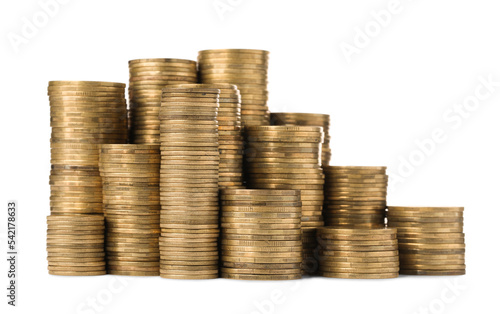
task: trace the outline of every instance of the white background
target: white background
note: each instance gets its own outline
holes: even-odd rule
[[[436,313],[498,312],[499,249],[498,245],[500,153],[499,146],[500,86],[494,87],[489,95],[480,80],[500,81],[500,3],[492,0],[459,1],[401,0],[382,27],[371,13],[388,9],[391,0],[293,1],[208,0],[198,1],[66,1],[29,39],[21,33],[23,25],[44,10],[36,0],[3,1],[0,10],[1,32],[1,169],[1,251],[5,253],[5,213],[8,199],[19,200],[19,306],[14,310],[6,306],[7,265],[3,256],[0,263],[0,313],[36,313],[43,310],[52,313],[351,313],[418,313],[420,308]],[[270,110],[327,113],[332,117],[332,165],[387,165],[394,181],[387,201],[392,205],[465,206],[467,275],[459,277],[402,277],[392,280],[350,280],[315,278],[292,282],[252,282],[227,280],[179,281],[156,278],[133,278],[106,276],[86,278],[48,276],[45,249],[46,217],[49,213],[49,106],[46,93],[48,80],[94,80],[128,82],[128,60],[137,58],[170,57],[196,59],[198,49],[250,48],[270,50]],[[358,27],[364,34],[367,26],[371,35],[347,61],[340,45],[354,45]],[[465,98],[469,104],[459,125],[444,118],[457,105],[463,104]],[[428,139],[437,128],[444,133],[445,139],[423,150],[414,142]],[[25,37],[25,42],[16,47],[8,38],[14,34]],[[220,15],[213,4],[228,4],[230,9]],[[474,106],[477,88],[482,99]],[[457,291],[448,289],[453,284],[461,285]],[[90,306],[95,298],[96,308]]]

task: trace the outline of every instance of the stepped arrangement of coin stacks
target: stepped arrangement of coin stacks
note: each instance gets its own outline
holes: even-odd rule
[[[158,117],[162,92],[162,88],[168,85],[188,83],[197,83],[197,75],[196,62],[191,60],[179,59],[170,59],[156,58],[154,59],[139,59],[129,61],[129,95],[131,115],[132,135],[131,143],[142,144],[159,144],[159,138],[160,134]]]
[[[218,123],[219,145],[219,154],[220,158],[219,167],[219,188],[243,188],[243,135],[241,129],[241,97],[238,89],[236,85],[224,84],[201,84],[197,85],[189,84],[188,87],[192,87],[196,86],[204,88],[210,87],[211,88],[220,89],[218,114],[217,119]],[[184,85],[177,85],[177,87],[184,87]]]
[[[342,228],[381,228],[385,226],[385,213],[388,178],[386,174],[386,167],[343,166],[324,166],[325,180],[325,207],[324,211],[325,223],[328,226],[334,226]]]
[[[278,280],[297,279],[301,278],[302,247],[301,236],[301,211],[300,190],[275,190],[263,189],[259,190],[245,189],[223,189],[221,193],[221,230],[222,234],[221,245],[221,277],[233,279],[260,280]]]
[[[397,228],[401,267],[400,273],[410,275],[464,275],[466,271],[465,260],[465,242],[463,230],[463,207],[407,207],[389,206],[387,214],[388,226]]]
[[[330,116],[326,114],[300,113],[281,112],[279,113],[271,113],[271,125],[291,125],[314,126],[319,126],[323,127],[324,136],[324,140],[322,145],[321,160],[323,166],[329,165],[331,157],[330,140],[331,138],[329,133],[330,125]]]
[[[89,276],[102,275],[106,274],[106,266],[104,246],[104,218],[100,215],[91,215],[84,214],[80,215],[52,215],[47,217],[48,228],[47,233],[48,270],[50,275],[77,276]]]
[[[269,52],[263,50],[241,49],[217,49],[199,51],[198,58],[199,78],[202,83],[215,84],[215,83],[236,84],[241,94],[241,118],[243,126],[270,125],[270,115],[267,104],[268,94],[267,86],[268,80],[268,66]]]
[[[141,276],[158,276],[175,279],[210,279],[220,277],[238,279],[271,280],[299,279],[303,274],[342,278],[395,278],[398,274],[419,275],[465,275],[465,248],[462,207],[386,207],[388,178],[385,167],[330,166],[330,116],[322,114],[278,112],[271,115],[268,109],[268,51],[247,49],[217,49],[199,51],[198,62],[182,59],[139,59],[129,61],[129,109],[125,97],[126,84],[94,81],[50,81],[48,88],[51,134],[50,213],[47,234],[48,269],[50,274],[84,276],[109,274]],[[390,229],[385,228],[386,214]],[[222,226],[222,240],[218,236]]]
[[[160,189],[161,215],[160,225],[161,229],[160,244],[160,276],[164,278],[185,279],[209,279],[218,277],[218,252],[219,218],[218,187],[219,156],[217,115],[220,89],[208,88],[198,85],[189,86],[164,88],[159,116],[161,134],[160,138],[161,146]]]
[[[107,269],[109,274],[139,276],[159,276],[159,244],[158,240],[160,232],[159,166],[160,162],[159,145],[135,144],[107,144],[101,145],[100,156],[100,171],[103,183],[103,201],[106,226],[106,237]]]
[[[51,172],[50,177],[51,193],[50,200],[51,214],[102,214],[102,187],[98,164],[99,160],[99,144],[112,143],[127,143],[127,112],[125,96],[125,84],[119,83],[79,81],[50,81],[48,88],[52,132],[51,136]]]
[[[333,227],[323,227],[318,230],[318,243],[321,248],[320,253],[320,269],[322,276],[326,277],[341,278],[366,279],[381,279],[398,277],[399,271],[398,246],[398,241],[396,235],[396,229],[389,229],[385,228],[377,229],[348,229]]]
[[[323,138],[322,128],[315,126],[258,126],[245,128],[246,133],[247,147],[245,153],[245,165],[247,187],[257,189],[288,189],[301,191],[302,211],[302,236],[304,255],[303,262],[305,274],[313,274],[317,269],[317,262],[314,256],[316,247],[316,229],[324,224],[322,214],[324,196],[323,192],[324,177],[320,163],[321,145]]]

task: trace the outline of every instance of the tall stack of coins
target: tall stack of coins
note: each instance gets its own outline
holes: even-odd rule
[[[156,59],[139,59],[129,61],[129,71],[130,75],[129,88],[129,95],[132,123],[132,143],[143,144],[159,144],[159,137],[160,135],[158,113],[159,115],[162,88],[168,85],[188,83],[197,83],[197,75],[196,62],[191,60],[154,58]]]
[[[241,110],[242,122],[244,126],[266,125],[270,125],[270,115],[267,104],[268,94],[267,86],[268,80],[268,64],[269,52],[263,50],[241,49],[219,49],[215,50],[204,50],[199,52],[198,57],[200,79],[202,83],[215,83],[236,84],[241,94]]]
[[[320,255],[320,268],[322,276],[326,277],[341,278],[374,279],[394,278],[398,276],[399,269],[398,248],[398,242],[395,229],[347,229],[332,227],[323,227],[318,230],[318,242],[321,248]]]
[[[324,169],[326,183],[325,184],[325,209],[324,213],[326,225],[344,228],[381,228],[385,226],[385,213],[388,177],[386,174],[386,167],[341,166],[326,166]]]
[[[51,168],[50,182],[51,188],[50,205],[52,214],[102,214],[102,189],[98,163],[99,159],[99,144],[112,143],[127,143],[127,112],[125,96],[125,84],[105,82],[73,81],[50,81],[48,88],[52,129],[51,140]]]
[[[322,153],[321,157],[323,166],[329,165],[331,157],[330,140],[331,138],[329,133],[330,125],[330,116],[326,114],[300,113],[296,113],[283,112],[279,113],[271,113],[271,124],[276,125],[292,125],[315,126],[319,126],[323,127],[324,136],[324,140],[322,146]]]
[[[161,204],[160,269],[160,276],[166,278],[189,279],[209,279],[218,277],[218,242],[219,228],[218,184],[219,158],[217,114],[219,105],[219,89],[199,87],[201,85],[193,85],[192,89],[187,86],[164,88],[159,116],[161,135],[161,144],[160,195]]]
[[[222,278],[257,280],[276,280],[297,279],[301,278],[302,245],[301,240],[301,211],[300,190],[262,190],[240,189],[226,189],[221,191],[221,209],[222,213],[221,224],[222,231],[221,250],[221,274]]]
[[[160,162],[159,145],[109,144],[101,146],[100,157],[100,171],[103,182],[103,200],[106,225],[106,245],[108,273],[119,275],[148,276],[159,276],[159,245],[158,241],[160,230],[159,170]]]
[[[104,218],[99,215],[52,215],[47,217],[48,230],[47,231],[47,238],[48,266],[49,274],[56,275],[79,276],[85,276],[102,275],[106,274],[106,265],[104,247]]]
[[[317,269],[313,251],[316,247],[315,232],[316,228],[323,226],[322,208],[324,199],[323,191],[324,177],[320,163],[321,145],[323,138],[322,128],[314,126],[259,126],[259,127],[246,127],[247,147],[245,154],[247,184],[248,188],[265,189],[289,189],[301,191],[302,209],[302,222],[304,257],[304,271],[312,274]]]
[[[243,136],[241,130],[241,97],[236,85],[224,84],[202,84],[196,85],[192,84],[186,85],[192,87],[197,86],[207,88],[215,88],[220,90],[218,115],[219,151],[220,155],[219,170],[219,188],[239,188],[243,187]],[[179,88],[185,85],[178,85]]]
[[[389,206],[387,214],[388,225],[397,229],[399,245],[401,268],[400,273],[410,275],[464,275],[466,271],[465,260],[465,237],[463,231],[463,207],[405,207]]]

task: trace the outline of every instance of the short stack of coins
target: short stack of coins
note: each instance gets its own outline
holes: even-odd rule
[[[332,227],[323,227],[318,230],[318,241],[320,248],[320,267],[321,275],[325,277],[361,279],[377,279],[394,278],[398,277],[399,271],[398,244],[396,233],[396,229],[347,229]]]
[[[236,85],[224,84],[198,84],[200,85],[189,84],[188,86],[194,86],[215,88],[220,90],[218,115],[219,151],[220,155],[219,170],[219,188],[243,188],[243,148],[244,142],[241,123],[241,97]],[[183,87],[183,85],[178,85],[178,87]]]
[[[315,230],[323,225],[322,209],[324,198],[324,175],[320,164],[321,148],[323,137],[322,127],[313,126],[258,126],[258,127],[245,127],[247,144],[245,152],[245,165],[247,185],[249,188],[264,189],[288,189],[301,191],[302,211],[302,222],[304,258],[304,271],[309,274],[313,274],[318,268],[313,254],[316,247]]]
[[[324,166],[325,180],[325,206],[324,213],[326,225],[342,228],[381,228],[385,226],[385,213],[388,178],[386,174],[386,167],[342,166]]]
[[[270,125],[270,115],[267,104],[268,94],[267,86],[268,80],[268,64],[269,52],[263,50],[241,49],[219,49],[215,50],[203,50],[198,53],[199,74],[201,82],[212,84],[217,83],[236,84],[241,94],[241,110],[242,122],[244,126],[266,125]]]
[[[106,246],[108,273],[118,275],[145,276],[159,276],[159,243],[160,225],[159,174],[160,160],[159,145],[135,144],[108,144],[101,145],[100,156],[100,171],[103,183],[103,201],[106,226]]]
[[[104,218],[100,215],[52,215],[47,217],[48,230],[47,231],[47,238],[48,266],[49,274],[55,275],[72,276],[87,276],[102,275],[106,274],[106,266],[104,246]]]
[[[233,279],[262,280],[278,280],[297,279],[301,278],[302,247],[301,236],[301,211],[300,190],[277,190],[225,189],[221,192],[221,229],[222,233],[221,246],[221,277]]]
[[[51,173],[50,177],[51,193],[50,200],[51,214],[102,214],[102,185],[99,173],[99,144],[114,143],[127,143],[127,112],[125,96],[125,84],[106,82],[74,81],[50,81],[48,88],[52,131],[51,136]]]
[[[191,60],[179,59],[170,59],[156,58],[154,59],[138,59],[129,61],[129,71],[130,75],[129,84],[129,96],[132,122],[131,123],[132,143],[141,144],[159,144],[159,134],[160,136],[158,113],[159,115],[162,89],[168,85],[188,83],[197,83],[197,75],[196,62]]]
[[[209,279],[218,277],[218,246],[219,224],[218,183],[219,158],[217,112],[220,89],[206,88],[197,84],[192,86],[174,87],[164,88],[159,116],[161,134],[160,138],[161,146],[160,191],[161,210],[160,263],[160,276],[164,278],[181,279]]]
[[[331,157],[330,140],[330,135],[329,131],[330,127],[330,115],[325,114],[303,113],[298,113],[283,112],[279,113],[271,113],[271,124],[276,125],[292,125],[315,126],[319,126],[323,127],[324,136],[324,140],[322,146],[322,153],[321,157],[323,166],[329,165]]]
[[[408,207],[388,206],[387,219],[389,227],[397,228],[401,267],[400,273],[408,275],[464,275],[466,271],[465,258],[465,236],[463,232],[463,207]]]

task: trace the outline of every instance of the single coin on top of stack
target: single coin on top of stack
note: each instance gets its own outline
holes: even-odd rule
[[[322,276],[326,277],[341,278],[364,279],[377,279],[394,278],[398,277],[399,271],[398,242],[395,229],[347,229],[332,227],[323,227],[318,230],[318,241],[320,248],[320,268]]]
[[[324,175],[320,164],[321,148],[323,137],[322,127],[314,126],[254,126],[245,128],[246,138],[245,161],[246,180],[248,188],[263,189],[289,189],[301,191],[302,211],[302,223],[304,258],[303,264],[305,273],[312,274],[317,270],[317,263],[314,256],[316,245],[315,230],[324,225],[322,213],[324,198]]]
[[[100,158],[100,171],[103,182],[103,200],[106,225],[106,246],[108,273],[118,275],[145,276],[159,276],[159,243],[160,225],[159,176],[160,157],[159,145],[133,144],[109,144],[101,145]]]
[[[465,237],[463,231],[463,207],[409,207],[389,206],[387,213],[388,226],[397,228],[399,245],[401,268],[400,273],[408,275],[465,275],[466,270],[465,259]]]
[[[269,52],[264,50],[244,49],[217,49],[213,50],[204,50],[199,52],[198,57],[198,61],[200,80],[203,83],[213,84],[215,83],[236,84],[241,94],[241,109],[242,123],[244,126],[257,125],[270,125],[270,115],[267,104],[268,94],[267,88],[268,76],[268,64]]]
[[[281,112],[279,113],[271,113],[271,125],[292,125],[315,126],[319,126],[323,127],[324,136],[324,140],[322,146],[322,155],[321,153],[322,166],[329,165],[331,157],[331,150],[329,145],[331,137],[329,132],[330,126],[330,116],[326,114],[300,113]]]
[[[106,275],[106,266],[104,246],[104,220],[103,216],[97,215],[82,215],[52,215],[47,217],[48,228],[47,233],[48,270],[50,275],[77,276],[83,276]]]
[[[324,209],[325,223],[328,226],[334,226],[342,228],[381,228],[385,226],[385,213],[388,177],[386,174],[386,167],[342,166],[324,166],[325,177],[325,211]]]
[[[159,117],[160,121],[161,162],[160,177],[161,226],[160,247],[160,276],[164,278],[179,279],[209,279],[218,277],[218,247],[219,225],[218,185],[219,157],[217,113],[219,105],[218,101],[220,89],[205,88],[196,84],[192,86],[174,87],[164,87]]]
[[[199,84],[177,85],[177,87],[185,87],[183,86],[193,87],[197,86],[207,88],[207,87],[220,89],[218,116],[217,115],[219,140],[219,153],[220,157],[219,168],[219,188],[243,188],[243,135],[241,131],[241,97],[236,85],[224,84]]]
[[[129,71],[130,75],[129,86],[129,95],[131,115],[132,137],[132,143],[141,144],[159,144],[159,138],[160,134],[158,117],[162,92],[162,88],[169,85],[197,82],[197,75],[196,62],[191,60],[177,59],[154,58],[152,59],[138,59],[129,61]]]
[[[281,190],[223,189],[221,193],[221,209],[222,213],[221,224],[222,235],[221,246],[221,277],[233,279],[262,280],[278,280],[301,279],[302,246],[301,237],[301,211],[300,190]]]

